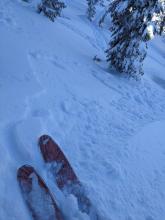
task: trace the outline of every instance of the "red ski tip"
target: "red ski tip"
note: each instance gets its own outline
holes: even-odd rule
[[[22,194],[26,204],[30,211],[34,220],[43,220],[47,219],[56,220],[63,220],[63,218],[59,208],[58,207],[49,189],[46,185],[44,181],[37,173],[33,167],[28,165],[23,165],[25,166],[20,167],[17,172],[17,177]]]
[[[56,181],[59,188],[61,189],[65,186],[70,183],[75,183],[80,184],[80,183],[68,160],[56,142],[48,135],[42,135],[39,139],[39,145],[44,161],[47,163],[56,162],[54,163],[60,164],[60,168],[56,174]]]
[[[17,176],[18,180],[21,179],[26,179],[24,180],[28,179],[29,175],[33,172],[34,172],[34,168],[31,166],[27,165],[23,165],[23,166],[19,168],[17,172]]]
[[[57,185],[61,190],[73,195],[77,198],[79,209],[89,215],[91,220],[98,220],[97,215],[97,213],[93,207],[90,200],[86,194],[85,189],[79,180],[72,167],[62,150],[60,148],[58,144],[48,135],[42,135],[39,139],[38,143],[40,148],[41,153],[45,162],[50,164],[51,166],[50,171],[52,174]]]
[[[39,144],[43,157],[46,163],[47,162],[51,162],[55,160],[57,156],[57,149],[59,148],[57,144],[53,141],[51,137],[47,135],[42,135],[39,139]]]

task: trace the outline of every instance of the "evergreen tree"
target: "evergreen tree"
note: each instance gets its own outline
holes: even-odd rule
[[[58,16],[60,16],[62,9],[66,7],[64,3],[59,1],[60,0],[42,0],[42,1],[38,6],[38,11],[39,13],[43,12],[45,16],[46,16],[51,20],[54,22],[54,19]]]
[[[88,7],[87,12],[87,16],[90,21],[92,21],[92,20],[94,17],[96,13],[96,4],[98,3],[101,5],[99,6],[104,6],[104,0],[87,0]]]
[[[87,0],[88,7],[87,12],[87,16],[90,21],[92,21],[92,20],[95,15],[96,11],[95,12],[96,9],[95,8],[96,0]]]
[[[146,55],[146,42],[154,37],[155,34],[162,34],[164,29],[165,9],[164,4],[165,0],[114,0],[110,5],[109,10],[111,13],[112,21],[112,25],[110,29],[112,33],[112,37],[109,44],[109,47],[106,52],[107,54],[107,62],[108,60],[113,68],[122,73],[126,73],[132,76],[137,77],[143,74],[143,61]]]

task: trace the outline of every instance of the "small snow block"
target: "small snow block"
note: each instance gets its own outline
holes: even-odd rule
[[[56,162],[56,164],[58,167],[58,169],[56,171],[56,181],[59,188],[61,189],[65,186],[70,183],[75,183],[80,184],[78,179],[71,166],[69,162],[64,154],[58,145],[50,136],[46,135],[42,135],[39,139],[39,144],[41,152],[45,162],[47,163]]]
[[[20,167],[17,172],[17,178],[22,194],[27,206],[29,209],[34,220],[64,220],[60,211],[50,191],[43,180],[37,173],[33,167],[28,165],[23,165],[25,166]]]

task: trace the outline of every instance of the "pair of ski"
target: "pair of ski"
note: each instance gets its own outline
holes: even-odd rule
[[[42,135],[39,139],[39,145],[41,153],[46,164],[50,164],[51,168],[51,173],[53,177],[56,184],[61,191],[65,191],[68,195],[70,194],[74,195],[77,199],[78,206],[81,212],[85,213],[89,216],[91,220],[97,220],[99,219],[97,214],[85,192],[83,185],[82,185],[71,166],[66,157],[60,148],[50,136],[46,135]],[[55,200],[49,189],[46,185],[44,181],[38,174],[33,167],[28,165],[24,165],[18,169],[17,176],[18,181],[21,189],[22,194],[34,220],[64,220],[63,214],[57,205]]]

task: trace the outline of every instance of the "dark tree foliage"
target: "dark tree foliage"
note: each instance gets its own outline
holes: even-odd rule
[[[87,0],[88,7],[87,12],[87,16],[90,21],[92,21],[93,17],[94,18],[96,11],[95,7],[96,3],[96,0]]]
[[[42,1],[38,6],[38,11],[39,13],[43,12],[45,16],[47,16],[50,20],[54,22],[54,20],[56,17],[61,15],[61,13],[62,9],[66,7],[64,3],[57,0],[42,0]]]
[[[112,37],[109,44],[109,47],[106,52],[107,54],[107,60],[113,68],[122,73],[126,73],[132,76],[137,77],[143,74],[143,61],[146,55],[146,42],[151,39],[157,34],[161,35],[164,31],[165,15],[165,0],[114,0],[110,5],[108,10],[111,14],[112,20],[112,25],[110,29],[112,34]]]
[[[92,21],[92,20],[94,17],[96,13],[96,4],[98,4],[98,3],[102,6],[104,6],[104,0],[87,0],[88,9],[87,10],[87,16],[90,21]]]

